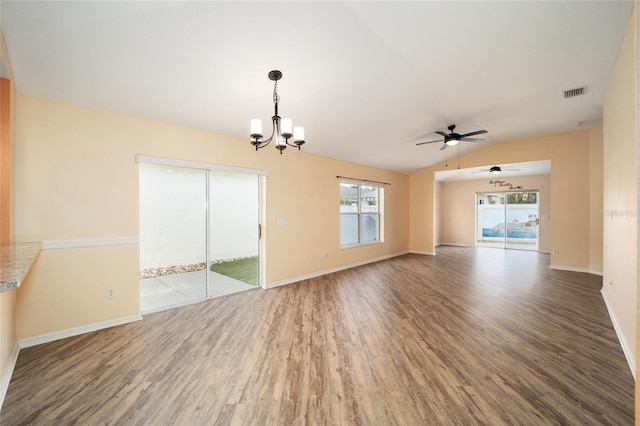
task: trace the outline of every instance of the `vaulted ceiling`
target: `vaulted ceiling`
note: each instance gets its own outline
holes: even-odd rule
[[[266,128],[273,111],[273,84],[266,76],[271,69],[281,70],[284,76],[279,83],[280,114],[305,127],[308,152],[405,173],[409,173],[492,143],[586,128],[600,122],[606,89],[633,5],[632,1],[311,2],[113,1],[0,1],[0,17],[12,64],[17,91],[125,113],[243,138],[249,155],[249,119],[261,118]],[[437,131],[445,131],[453,123],[460,134],[486,128],[485,142],[465,143],[443,150],[439,143],[416,146],[418,142],[438,139]],[[585,86],[585,95],[564,99],[564,91]]]

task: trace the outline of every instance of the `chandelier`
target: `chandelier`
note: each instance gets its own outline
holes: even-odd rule
[[[263,141],[262,123],[260,119],[252,119],[250,123],[251,135],[250,133],[251,143],[257,150],[266,146],[273,140],[277,149],[281,152],[288,146],[300,149],[301,145],[305,144],[304,135],[304,127],[292,127],[292,120],[289,118],[281,118],[278,113],[279,96],[277,92],[277,83],[282,77],[282,72],[277,70],[269,71],[268,78],[274,82],[273,98],[274,104],[274,114],[272,117],[272,131],[271,136],[267,139]],[[293,139],[293,143],[289,142]]]

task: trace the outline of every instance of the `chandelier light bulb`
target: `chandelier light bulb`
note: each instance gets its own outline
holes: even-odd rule
[[[250,121],[251,135],[250,133],[251,138],[255,138],[257,139],[262,138],[263,135],[262,130],[262,123],[260,119],[253,119]]]
[[[289,118],[282,118],[281,121],[281,136],[285,138],[289,138],[293,135],[292,130],[292,120]]]

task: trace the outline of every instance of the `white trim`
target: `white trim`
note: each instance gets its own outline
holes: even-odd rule
[[[550,265],[549,268],[550,269],[568,271],[575,272],[579,272],[592,274],[596,275],[603,276],[603,272],[601,271],[593,270],[585,268],[581,268],[568,266],[556,265]]]
[[[130,236],[128,237],[101,238],[89,239],[79,239],[57,240],[51,240],[43,241],[42,245],[42,249],[52,249],[75,248],[105,246],[118,245],[139,244],[139,236]]]
[[[18,345],[20,349],[51,342],[62,339],[79,335],[86,333],[100,330],[141,320],[143,318],[138,314],[126,317],[118,318],[97,323],[90,324],[73,328],[58,331],[38,336],[18,340]]]
[[[195,161],[161,157],[139,154],[135,154],[135,162],[178,167],[183,167],[208,170],[223,171],[229,172],[251,174],[263,176],[268,176],[268,170],[246,168],[240,167],[215,164]]]
[[[625,339],[614,312],[609,303],[607,299],[606,294],[602,289],[601,293],[611,320],[613,324],[614,328],[620,344],[632,374],[635,382],[636,377],[635,372],[635,362],[631,348],[631,347]]]
[[[305,280],[317,277],[363,265],[380,261],[399,256],[410,253],[408,251],[404,251],[398,253],[386,255],[381,257],[369,259],[351,264],[339,267],[321,271],[314,273],[292,278],[280,281],[273,283],[266,283],[264,287],[265,289],[269,289]]]
[[[17,361],[20,348],[17,342],[16,342],[11,353],[6,367],[2,374],[0,382],[0,409],[2,408],[3,402],[6,395],[15,366]]]
[[[408,252],[412,254],[427,255],[435,256],[436,254],[435,252],[431,252],[419,251],[412,250]]]

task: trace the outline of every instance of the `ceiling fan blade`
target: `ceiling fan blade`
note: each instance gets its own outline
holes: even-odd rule
[[[448,134],[442,131],[436,131],[438,132],[434,132],[446,138],[446,137],[450,136]]]
[[[488,131],[486,130],[479,130],[477,131],[461,135],[460,134],[461,138],[465,138],[466,137],[471,136],[488,133]]]
[[[467,137],[459,139],[462,141],[469,142],[481,142],[485,140],[486,139],[470,138],[465,138]]]
[[[430,141],[418,143],[415,145],[420,145],[432,143],[439,142],[443,142],[443,140],[433,140],[435,141]]]
[[[447,148],[448,146],[446,143],[444,144],[443,145],[440,149],[441,150],[443,150]]]

